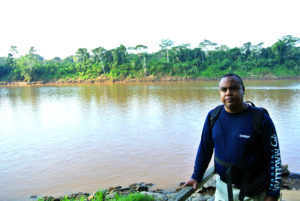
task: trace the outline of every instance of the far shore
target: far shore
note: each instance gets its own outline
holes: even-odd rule
[[[215,81],[219,78],[190,77],[167,76],[161,77],[163,76],[150,76],[139,78],[124,78],[116,79],[104,76],[102,76],[94,79],[88,79],[84,80],[80,79],[52,80],[44,81],[29,81],[31,82],[22,81],[0,82],[0,87],[15,86],[32,86],[61,85],[68,85],[91,84],[103,84],[124,83],[134,83],[157,82],[164,82],[187,81]],[[288,77],[275,77],[271,76],[269,77],[265,77],[261,78],[257,77],[243,77],[244,80],[299,80],[300,76]]]

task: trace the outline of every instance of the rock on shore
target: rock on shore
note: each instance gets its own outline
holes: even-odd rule
[[[91,194],[87,193],[83,193],[81,192],[68,195],[68,198],[78,200],[81,198],[81,201],[89,201],[93,199],[98,193],[102,194],[103,198],[115,198],[117,193],[118,196],[127,195],[131,193],[140,193],[152,196],[155,200],[160,201],[165,201],[169,200],[179,191],[180,191],[184,182],[181,182],[176,190],[172,192],[167,192],[161,189],[154,189],[155,184],[142,182],[140,183],[136,183],[132,184],[127,187],[118,186],[114,187],[110,187],[107,189],[97,191]],[[214,196],[216,185],[215,177],[211,178],[204,186],[189,197],[186,201],[205,201],[203,200],[214,201]],[[290,173],[287,165],[283,165],[282,170],[282,178],[281,189],[286,190],[300,190],[300,174]],[[64,196],[58,197],[46,196],[42,198],[46,201],[58,201],[64,198]],[[31,200],[35,200],[39,197],[35,195],[36,196],[31,196]]]
[[[116,193],[119,196],[128,195],[132,193],[139,193],[152,196],[155,200],[160,201],[166,201],[172,198],[182,187],[183,183],[180,183],[178,187],[175,191],[171,192],[167,192],[161,189],[153,189],[154,184],[141,182],[142,183],[134,183],[127,187],[118,186],[114,187],[110,187],[107,189],[96,191],[92,194],[86,193],[81,192],[72,194],[67,196],[71,201],[72,199],[79,200],[90,201],[100,193],[103,198],[107,198],[112,199],[116,197]],[[207,183],[198,193],[194,193],[188,200],[192,201],[209,200],[212,198],[215,190],[215,180],[213,179]],[[59,201],[64,199],[64,196],[58,197],[48,196],[40,197],[47,201]],[[35,200],[39,197],[35,195],[30,197]]]

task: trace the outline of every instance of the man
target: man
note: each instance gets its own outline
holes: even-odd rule
[[[219,80],[219,90],[220,98],[223,103],[220,107],[218,115],[212,126],[212,118],[213,110],[208,113],[203,129],[201,139],[196,158],[193,175],[183,186],[192,186],[196,190],[198,184],[202,179],[203,175],[207,168],[212,156],[214,149],[215,155],[215,170],[217,174],[216,185],[215,201],[239,200],[272,201],[278,200],[280,193],[281,171],[281,163],[279,147],[276,131],[273,123],[269,115],[261,109],[250,105],[244,101],[245,88],[242,80],[237,74],[226,74]],[[259,123],[254,123],[257,116],[261,116]],[[258,124],[260,128],[254,128]]]

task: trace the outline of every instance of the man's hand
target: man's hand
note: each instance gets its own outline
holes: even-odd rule
[[[278,199],[278,198],[270,196],[266,196],[264,200],[265,201],[277,201]]]
[[[186,182],[185,183],[183,186],[184,187],[189,186],[193,186],[193,189],[196,190],[197,190],[198,182],[197,180],[191,178]]]

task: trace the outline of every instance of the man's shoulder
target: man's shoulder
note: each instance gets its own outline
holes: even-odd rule
[[[212,109],[210,110],[208,114],[212,114],[214,112],[220,112],[224,106],[225,105],[218,105],[216,106]]]
[[[272,120],[269,114],[268,110],[262,107],[251,106],[251,110],[253,117],[252,119],[254,127],[257,129],[263,127],[268,124],[273,124]]]
[[[219,115],[224,107],[224,105],[220,105],[216,106],[212,109],[209,111],[207,116],[211,119],[216,119]]]
[[[260,118],[262,120],[271,119],[268,110],[262,107],[250,106],[251,112],[254,116],[254,118]]]
[[[268,111],[266,111],[268,110],[263,107],[251,106],[250,107],[251,109],[256,112],[264,113],[268,115],[269,115]]]
[[[212,129],[217,119],[221,112],[224,107],[224,105],[219,105],[214,108],[215,109],[210,110],[207,116],[208,121],[209,119],[210,129]]]

